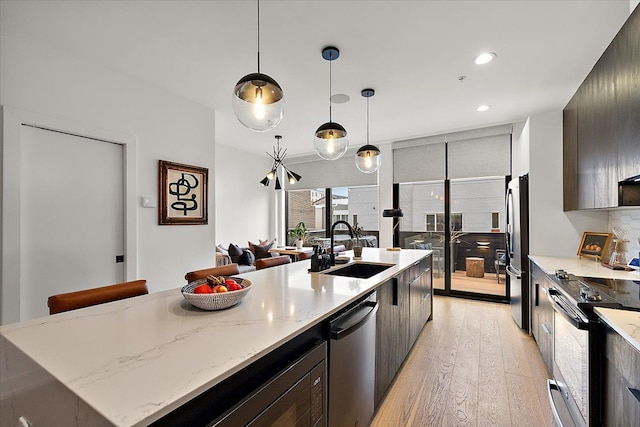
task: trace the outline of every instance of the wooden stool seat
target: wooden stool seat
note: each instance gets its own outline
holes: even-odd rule
[[[219,276],[228,276],[235,275],[239,274],[239,268],[237,263],[233,263],[222,266],[205,269],[189,272],[184,276],[188,283],[205,278],[210,275]]]
[[[484,278],[484,258],[474,257],[466,257],[466,276],[471,277],[480,278]]]
[[[50,314],[54,314],[67,311],[123,299],[136,296],[148,294],[148,290],[145,279],[134,281],[72,292],[54,295],[49,297],[47,303]]]

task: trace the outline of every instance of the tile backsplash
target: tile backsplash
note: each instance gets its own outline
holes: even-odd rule
[[[627,245],[627,255],[629,259],[632,257],[639,257],[640,247],[640,209],[621,209],[617,210],[609,211],[608,226],[608,230],[611,231],[615,226],[616,229],[621,228],[627,231],[627,239],[629,242]]]

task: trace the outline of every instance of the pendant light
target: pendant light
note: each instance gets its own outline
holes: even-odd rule
[[[355,161],[357,169],[364,173],[373,173],[378,170],[381,162],[381,155],[380,151],[376,146],[369,144],[369,100],[375,93],[374,89],[369,88],[361,90],[361,95],[366,98],[366,122],[367,126],[366,141],[366,145],[360,147],[355,156]]]
[[[302,176],[292,171],[283,163],[286,156],[286,149],[282,149],[280,146],[280,139],[283,137],[279,135],[275,135],[277,142],[273,149],[273,154],[266,154],[274,160],[271,168],[264,178],[260,182],[263,186],[268,187],[271,180],[275,179],[275,189],[278,190],[282,189],[278,174],[278,168],[281,167],[285,171],[289,184],[292,185],[302,179]]]
[[[284,95],[281,87],[274,79],[260,72],[260,4],[258,0],[257,39],[257,58],[258,72],[249,74],[240,79],[233,90],[232,104],[235,115],[243,125],[255,131],[263,132],[275,128],[280,122],[284,115]]]
[[[339,57],[339,51],[336,47],[330,46],[323,49],[322,54],[323,59],[329,61],[329,122],[325,123],[318,128],[315,133],[314,144],[314,149],[319,156],[326,160],[335,160],[341,157],[346,153],[348,146],[347,132],[344,127],[339,124],[332,121],[331,91],[331,62]]]

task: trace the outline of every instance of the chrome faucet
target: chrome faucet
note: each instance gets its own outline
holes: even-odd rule
[[[352,239],[354,236],[353,229],[349,223],[343,220],[338,220],[331,225],[330,234],[330,244],[331,252],[330,257],[331,261],[331,265],[335,265],[334,241],[334,230],[337,224],[343,224],[347,226],[351,237]]]

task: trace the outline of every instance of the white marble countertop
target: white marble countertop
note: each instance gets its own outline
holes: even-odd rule
[[[597,307],[595,311],[602,319],[639,351],[640,351],[640,312],[636,311],[622,310]]]
[[[367,280],[307,272],[308,260],[239,275],[253,281],[252,289],[240,304],[227,310],[206,312],[193,308],[182,297],[180,289],[185,283],[176,283],[175,289],[86,308],[0,327],[0,334],[115,426],[136,426],[149,424],[250,364],[288,340],[321,321],[427,255],[430,251],[418,250],[387,251],[375,248],[364,248],[363,261],[394,264],[394,266]]]
[[[640,275],[639,271],[632,271],[614,270],[603,266],[598,262],[590,258],[581,258],[577,256],[570,258],[553,257],[545,256],[531,255],[528,257],[537,264],[548,274],[554,274],[556,269],[562,269],[577,276],[595,277],[630,280],[640,280]]]

